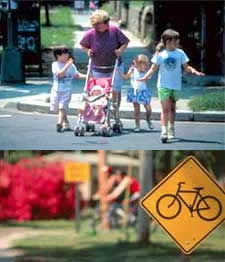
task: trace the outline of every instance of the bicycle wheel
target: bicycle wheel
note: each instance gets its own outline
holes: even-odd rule
[[[181,204],[179,199],[174,195],[170,194],[165,194],[167,195],[162,195],[158,200],[156,204],[156,209],[158,213],[162,218],[167,219],[172,219],[174,218],[180,213],[181,209]]]
[[[207,221],[211,221],[217,219],[220,215],[222,210],[222,206],[220,202],[216,197],[212,196],[206,196],[202,198],[201,198],[197,204],[197,208],[196,206],[197,212],[200,218]]]

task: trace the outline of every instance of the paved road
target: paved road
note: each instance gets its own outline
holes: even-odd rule
[[[72,132],[56,133],[55,126],[57,119],[57,115],[22,113],[18,111],[13,111],[1,110],[0,115],[0,149],[3,150],[90,150],[94,149],[111,150],[195,150],[225,150],[225,134],[224,123],[176,122],[176,139],[166,144],[161,144],[159,137],[160,135],[160,125],[159,121],[154,121],[155,127],[154,131],[148,131],[145,121],[142,121],[142,132],[138,133],[133,133],[134,124],[134,120],[123,120],[124,126],[124,130],[122,134],[115,134],[111,137],[104,137],[90,133],[85,133],[85,137],[75,137]],[[74,127],[76,118],[70,117],[71,126]]]

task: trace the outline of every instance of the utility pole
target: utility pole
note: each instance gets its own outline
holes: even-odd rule
[[[12,15],[13,13],[12,8],[16,10],[17,6],[17,4],[12,0],[4,0],[2,1],[1,2],[1,7],[3,11],[7,12],[7,46],[3,51],[1,65],[1,83],[10,83],[23,82],[25,81],[24,77],[24,73],[22,61],[22,55],[18,48],[15,47],[13,41],[13,24]],[[18,13],[18,8],[17,11]]]
[[[100,209],[102,225],[104,230],[109,228],[109,226],[107,216],[108,205],[106,199],[106,194],[104,186],[106,183],[108,178],[108,174],[104,168],[106,166],[107,160],[107,155],[106,151],[102,150],[98,150],[98,181],[100,196]]]

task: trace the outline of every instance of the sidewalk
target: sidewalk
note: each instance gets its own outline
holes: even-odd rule
[[[15,109],[27,112],[32,112],[49,113],[49,103],[45,102],[49,95],[52,83],[52,78],[40,78],[37,77],[33,78],[26,78],[26,84],[0,85],[0,108],[11,109]],[[184,83],[183,87],[182,98],[177,103],[177,111],[176,120],[181,121],[207,121],[224,122],[224,118],[225,112],[212,111],[198,112],[193,112],[189,109],[188,104],[190,97],[194,95],[202,94],[205,88],[199,85],[193,86]],[[89,14],[74,14],[74,20],[77,28],[74,36],[75,38],[74,55],[76,59],[78,68],[80,64],[87,65],[88,63],[88,58],[84,52],[80,48],[79,42],[83,35],[90,26],[89,21]],[[133,58],[139,53],[143,53],[151,57],[150,51],[141,43],[139,39],[126,30],[123,30],[130,40],[129,46],[122,56],[125,63],[125,67],[128,68]],[[84,80],[78,80],[74,83],[74,87],[72,99],[70,106],[69,114],[77,115],[81,104],[80,95],[82,92],[84,85]],[[122,91],[122,100],[120,110],[121,114],[121,118],[133,119],[133,105],[126,102],[126,94],[129,83],[127,80],[124,84]],[[152,106],[152,120],[160,120],[160,104],[157,95],[157,91],[155,87],[156,79],[156,74],[150,84],[153,88],[153,96],[151,104]],[[145,118],[143,106],[141,107],[141,118]],[[113,20],[111,23],[117,24]]]

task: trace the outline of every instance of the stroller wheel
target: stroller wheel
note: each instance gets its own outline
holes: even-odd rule
[[[109,137],[112,135],[112,129],[109,127],[107,127],[106,132],[106,136]]]
[[[122,125],[119,123],[115,123],[113,126],[113,131],[115,132],[122,133]]]
[[[89,126],[91,127],[90,128],[93,133],[95,130],[95,125],[93,124]]]
[[[83,126],[80,131],[80,136],[84,136],[85,132],[85,128]]]
[[[123,122],[122,124],[121,120],[119,120],[118,125],[118,129],[119,131],[117,132],[122,133],[123,127]]]
[[[87,132],[94,132],[95,130],[95,125],[91,124],[86,124],[86,127],[85,128]]]
[[[117,132],[117,125],[115,124],[113,124],[112,128],[113,132]]]
[[[106,127],[102,127],[101,130],[101,132],[102,136],[106,136],[107,135],[107,131]]]
[[[86,130],[88,133],[91,129],[91,126],[88,124],[86,124]]]
[[[122,133],[123,126],[122,125],[118,125],[118,133]]]
[[[80,131],[79,127],[76,127],[74,130],[74,134],[75,136],[79,136]]]

